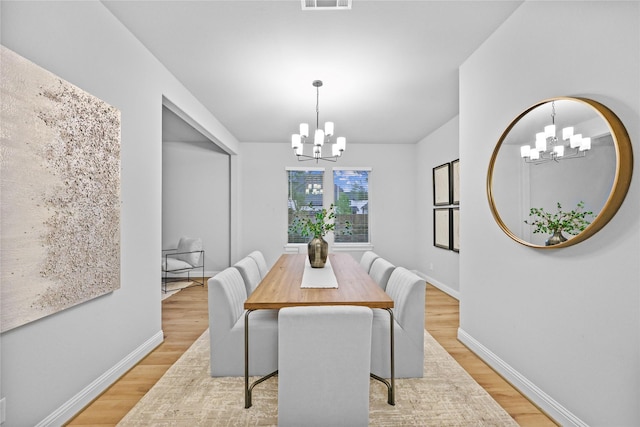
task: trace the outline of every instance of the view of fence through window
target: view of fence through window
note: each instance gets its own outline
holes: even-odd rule
[[[369,170],[333,170],[334,194],[334,203],[336,207],[336,224],[335,243],[369,243]],[[351,225],[351,231],[349,235],[343,233],[347,220]]]
[[[314,236],[308,237],[300,234],[291,230],[290,227],[293,221],[296,216],[304,216],[313,217],[316,211],[323,209],[323,181],[324,171],[320,170],[288,170],[288,243],[306,243]]]

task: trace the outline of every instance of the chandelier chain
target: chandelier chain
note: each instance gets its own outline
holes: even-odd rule
[[[316,84],[317,97],[316,104],[316,129],[320,128],[319,127],[319,87],[321,86]]]

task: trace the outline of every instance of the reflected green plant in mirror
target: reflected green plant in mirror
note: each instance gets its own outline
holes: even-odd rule
[[[565,212],[562,211],[561,203],[557,202],[557,213],[546,212],[543,208],[531,208],[529,215],[532,219],[523,221],[534,228],[532,233],[543,233],[554,234],[560,232],[565,232],[572,235],[576,235],[583,231],[591,222],[588,218],[595,218],[594,212],[584,210],[584,202],[580,200],[575,209]]]

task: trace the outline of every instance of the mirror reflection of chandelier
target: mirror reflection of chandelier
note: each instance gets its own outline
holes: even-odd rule
[[[303,154],[304,148],[304,144],[309,136],[309,125],[306,123],[300,123],[300,134],[292,134],[292,147],[299,161],[316,160],[316,162],[323,160],[336,162],[345,150],[346,146],[346,137],[338,137],[332,145],[332,156],[322,156],[322,148],[325,143],[329,143],[334,133],[334,122],[326,122],[323,129],[319,127],[319,89],[324,83],[320,80],[314,80],[312,84],[316,89],[317,94],[316,105],[316,127],[313,139],[312,154],[311,156]]]
[[[585,157],[587,151],[591,149],[591,137],[582,137],[582,134],[574,134],[574,126],[566,127],[562,129],[562,141],[560,141],[556,135],[555,116],[555,101],[552,101],[552,124],[545,126],[544,131],[536,133],[535,146],[525,145],[521,146],[521,157],[528,163],[540,164],[552,161]]]

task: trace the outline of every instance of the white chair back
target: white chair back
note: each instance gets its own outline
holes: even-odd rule
[[[210,351],[210,374],[215,377],[244,376],[244,331],[245,317],[244,303],[247,297],[245,283],[238,269],[229,267],[208,280],[208,288]],[[278,356],[278,333],[277,310],[258,310],[250,314],[249,328],[250,332],[250,344],[249,349],[250,355],[249,374],[263,376],[277,370]]]
[[[394,313],[395,373],[395,378],[418,378],[424,376],[424,352],[425,294],[426,282],[417,275],[402,267],[397,267],[393,271],[387,283],[386,292],[394,301],[393,315]],[[386,310],[375,309],[373,322],[372,337],[371,372],[386,379],[390,377],[390,345],[389,341],[390,315]]]
[[[395,266],[385,259],[380,257],[373,261],[369,274],[374,281],[384,290],[386,290],[388,281],[391,275],[395,268]]]
[[[367,273],[369,273],[373,261],[379,257],[379,255],[378,255],[372,251],[367,251],[363,253],[363,254],[360,261],[360,264]]]
[[[232,266],[240,272],[245,284],[246,292],[247,296],[251,295],[251,294],[259,284],[262,278],[260,274],[259,268],[257,264],[253,258],[249,257],[245,257]]]
[[[208,280],[210,328],[211,335],[212,357],[215,352],[225,350],[215,346],[219,339],[225,336],[228,331],[233,328],[244,312],[243,304],[247,297],[245,284],[238,270],[234,268],[227,268]],[[216,321],[212,321],[214,317]]]
[[[278,426],[367,426],[369,419],[369,378],[372,312],[368,307],[342,306],[285,307],[279,312]]]
[[[266,261],[262,252],[258,251],[254,251],[247,255],[254,260],[258,266],[260,272],[261,278],[261,279],[265,277],[269,270]]]
[[[424,328],[426,282],[414,273],[402,267],[396,267],[390,277],[387,286],[386,292],[394,301],[394,317],[401,327],[421,342],[423,342]],[[424,348],[421,344],[420,348]]]

